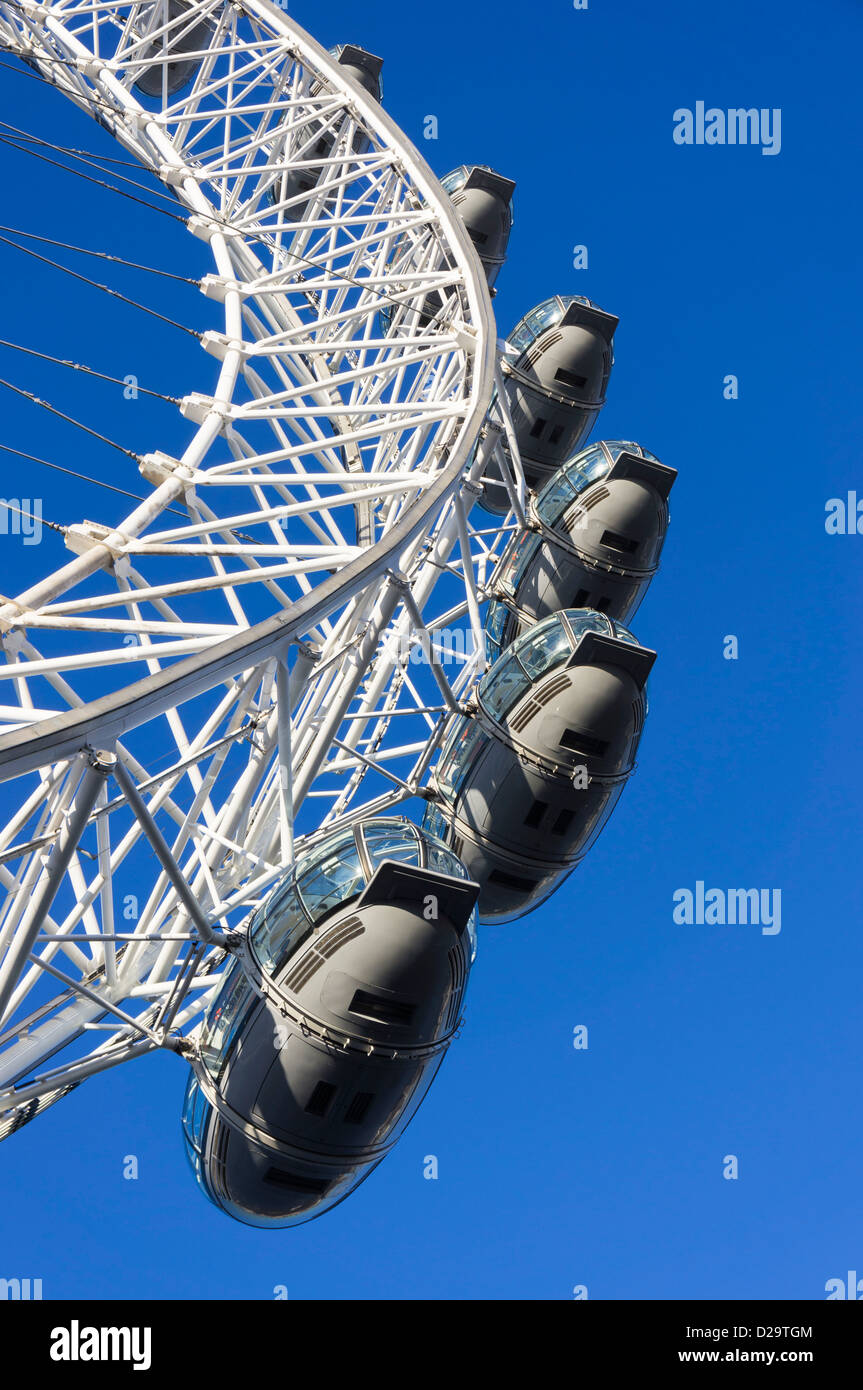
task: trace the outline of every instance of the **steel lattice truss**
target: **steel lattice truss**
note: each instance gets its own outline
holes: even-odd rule
[[[422,794],[445,724],[485,667],[479,604],[508,529],[471,524],[478,481],[492,455],[509,483],[516,521],[525,492],[497,368],[493,317],[481,267],[446,194],[384,111],[321,49],[267,0],[203,0],[171,20],[165,4],[0,2],[0,41],[101,124],[176,196],[193,234],[210,244],[214,269],[202,284],[217,324],[201,341],[214,360],[212,395],[186,394],[180,409],[197,430],[181,458],[150,452],[138,461],[150,495],[115,529],[89,522],[69,526],[66,541],[75,558],[26,592],[0,602],[0,767],[4,780],[0,866],[0,1137],[29,1120],[85,1076],[193,1032],[218,980],[226,941],[294,857],[294,847],[359,816],[386,811]],[[168,71],[166,43],[194,28],[200,42],[198,75],[178,96],[148,101],[134,85],[145,69]],[[452,677],[439,661],[437,633],[460,621],[472,636]],[[314,192],[292,195],[285,176],[307,171]],[[328,132],[328,155],[313,157],[321,131]]]

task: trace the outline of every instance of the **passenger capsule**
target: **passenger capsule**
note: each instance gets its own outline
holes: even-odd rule
[[[515,183],[485,165],[463,165],[442,178],[441,183],[459,214],[476,249],[491,291],[506,260],[506,254],[513,223],[512,205]],[[418,326],[426,327],[440,311],[446,301],[440,291],[434,290],[426,298],[419,312]],[[393,317],[393,306],[385,305],[380,312],[383,331],[388,333]]]
[[[439,841],[405,820],[381,817],[331,835],[304,854],[252,917],[242,953],[231,965],[203,1023],[182,1114],[186,1151],[201,1189],[218,1207],[243,1223],[261,1227],[285,1227],[313,1219],[345,1198],[387,1155],[426,1094],[458,1024],[475,945],[475,906],[478,890],[454,854]]]
[[[376,101],[381,102],[383,95],[383,84],[382,75],[383,59],[356,45],[340,44],[329,51],[346,70]]]
[[[513,223],[512,200],[516,184],[485,165],[464,165],[442,178],[441,183],[463,221],[483,266],[489,287],[493,288],[505,260]]]
[[[323,164],[320,168],[304,167],[287,171],[270,187],[269,196],[275,204],[290,203],[283,210],[284,218],[300,222],[306,214],[310,201],[290,202],[302,194],[309,194],[322,182],[334,175],[334,167]],[[377,101],[382,100],[382,59],[355,45],[337,45],[331,52],[341,66]],[[337,132],[322,119],[309,123],[294,138],[293,157],[313,165],[331,158],[336,146]],[[353,133],[349,147],[352,154],[364,154],[369,148],[368,136],[358,127]],[[324,90],[319,82],[311,87],[311,96],[318,96]]]
[[[516,438],[528,487],[538,490],[563,463],[583,445],[605,401],[606,391],[613,363],[613,337],[619,320],[582,296],[554,296],[528,313],[508,336],[501,366]],[[509,510],[509,499],[497,469],[493,466],[487,474],[482,505],[501,514]]]
[[[611,441],[594,444],[566,463],[530,503],[531,530],[518,532],[509,543],[489,585],[495,597],[489,607],[486,626],[490,659],[494,659],[518,636],[557,609],[588,607],[625,624],[634,615],[658,567],[669,519],[668,497],[678,473],[634,442]]]
[[[194,5],[185,0],[159,0],[154,4],[141,7],[138,23],[144,35],[164,29],[142,52],[142,61],[151,61],[153,65],[144,69],[136,79],[134,85],[139,91],[152,98],[161,99],[164,91],[171,97],[189,83],[203,60],[202,56],[175,59],[166,63],[154,59],[163,59],[169,55],[195,54],[202,55],[207,50],[213,30],[213,22],[209,17],[199,19]]]
[[[424,829],[445,839],[480,885],[479,912],[481,921],[505,921],[520,917],[550,896],[587,852],[607,820],[633,767],[647,708],[645,682],[657,654],[641,646],[627,629],[594,611],[569,609],[552,615],[515,641],[478,684],[475,713],[455,717],[436,768],[434,793],[424,821]]]

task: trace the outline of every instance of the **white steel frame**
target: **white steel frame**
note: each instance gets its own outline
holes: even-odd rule
[[[0,665],[0,891],[0,1139],[94,1073],[160,1047],[186,1051],[248,913],[292,862],[297,839],[306,846],[343,824],[428,794],[428,775],[446,723],[485,668],[480,607],[505,540],[524,516],[525,488],[500,376],[493,314],[481,266],[446,193],[384,110],[333,59],[268,0],[195,0],[189,13],[165,23],[166,7],[90,0],[0,0],[0,41],[101,124],[179,199],[192,233],[209,243],[215,268],[200,287],[223,312],[224,328],[203,334],[202,345],[219,363],[212,394],[184,396],[181,413],[198,428],[181,458],[149,453],[139,464],[152,492],[116,529],[82,522],[66,532],[75,558],[0,608],[5,665]],[[193,20],[211,25],[196,77],[181,93],[147,105],[133,85],[154,45],[188,29]],[[513,511],[500,529],[470,519],[490,459],[507,479]],[[452,680],[438,658],[435,633],[459,620],[467,623],[473,646]],[[129,862],[147,891],[132,930],[119,913],[120,880]],[[308,199],[279,200],[283,173],[326,170]],[[311,158],[312,136],[326,127],[334,137],[328,158]],[[426,662],[415,670],[407,655],[419,642]],[[183,506],[188,525],[164,514]]]

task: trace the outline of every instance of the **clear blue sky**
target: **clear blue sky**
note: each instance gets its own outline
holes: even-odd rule
[[[690,0],[593,0],[583,13],[566,1],[439,0],[434,6],[295,2],[291,12],[324,42],[355,41],[385,56],[386,106],[441,175],[464,160],[490,163],[518,181],[515,228],[496,303],[501,332],[552,292],[586,293],[621,317],[609,402],[593,437],[636,439],[680,471],[662,569],[632,627],[658,653],[638,771],[591,856],[556,898],[526,921],[484,933],[468,996],[466,1028],[402,1144],[357,1194],[324,1219],[293,1231],[261,1234],[230,1222],[198,1196],[183,1158],[179,1125],[184,1069],[175,1057],[154,1057],[94,1080],[0,1149],[0,1276],[42,1277],[45,1296],[269,1299],[279,1283],[295,1298],[568,1298],[579,1283],[595,1298],[824,1298],[825,1280],[863,1266],[861,1203],[860,621],[863,536],[827,536],[825,502],[859,489],[861,254],[859,67],[863,14],[852,0],[694,6]],[[203,379],[200,349],[111,307],[97,320],[91,297],[2,247],[5,336],[182,394]],[[5,221],[199,274],[205,252],[168,222],[0,147]],[[170,406],[121,402],[115,389],[81,385],[0,349],[0,375],[37,389],[137,449],[171,448],[179,429]],[[782,931],[673,924],[671,894],[700,880],[711,886],[782,889]],[[782,150],[675,145],[671,115],[701,99],[709,106],[782,108]],[[1,439],[137,489],[133,465],[77,438],[5,393]],[[2,119],[53,138],[106,150],[102,134],[36,83],[0,68]],[[0,454],[0,493],[41,495],[49,519],[114,518],[110,496],[21,468]],[[3,589],[60,561],[62,552],[3,539]],[[170,299],[177,318],[203,325],[207,306],[183,286]],[[589,270],[572,270],[572,246],[589,246]],[[425,115],[439,116],[439,141],[422,141]],[[126,1154],[138,1155],[139,1181],[121,1177]],[[738,636],[739,660],[722,659],[725,635]],[[739,400],[723,400],[723,378],[739,377]],[[571,1046],[577,1024],[589,1027],[588,1051]],[[422,1178],[427,1154],[439,1158],[439,1180]],[[727,1154],[739,1159],[738,1181],[721,1176]]]

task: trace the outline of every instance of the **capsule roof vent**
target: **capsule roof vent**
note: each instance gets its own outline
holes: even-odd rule
[[[363,934],[365,929],[359,916],[354,915],[348,919],[324,939],[316,948],[320,955],[328,959],[349,941]]]
[[[214,1117],[213,1126],[213,1136],[209,1169],[209,1182],[215,1195],[227,1198],[228,1194],[226,1177],[227,1146],[230,1133],[229,1127],[218,1117]]]
[[[359,916],[354,915],[333,931],[325,936],[321,942],[310,949],[304,954],[292,972],[285,977],[284,986],[293,991],[298,991],[309,981],[325,961],[349,941],[363,934],[365,929]]]
[[[539,362],[547,351],[562,340],[562,335],[558,330],[547,336],[543,335],[530,347],[525,356],[523,364],[532,366]]]
[[[447,1033],[456,1023],[461,1002],[461,995],[463,988],[466,974],[462,952],[457,948],[451,948],[448,954],[448,959],[451,981],[451,990],[450,1003],[445,1028]]]
[[[533,699],[529,699],[522,709],[517,711],[513,717],[509,720],[510,727],[514,732],[519,733],[523,731],[532,720],[542,707]]]
[[[633,715],[633,733],[637,736],[641,734],[644,724],[644,704],[642,700],[633,701],[632,709]]]
[[[285,986],[292,991],[299,991],[313,976],[324,963],[322,958],[313,950],[309,950],[302,958],[297,966],[285,979]]]
[[[535,694],[535,699],[538,705],[544,707],[555,697],[571,687],[571,678],[566,672],[562,672],[543,685]]]
[[[576,535],[584,529],[585,517],[588,512],[610,496],[609,490],[604,487],[598,487],[592,495],[588,494],[578,500],[577,504],[565,514],[561,524],[571,537]]]
[[[589,511],[601,502],[605,500],[610,496],[610,492],[608,488],[604,486],[600,486],[587,492],[580,501],[580,509],[584,512]]]

